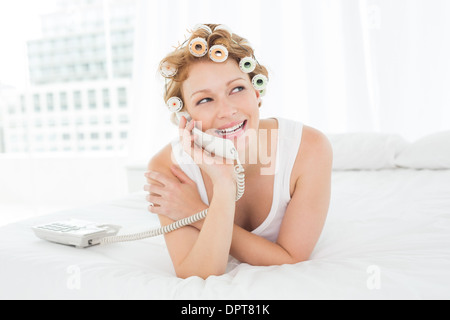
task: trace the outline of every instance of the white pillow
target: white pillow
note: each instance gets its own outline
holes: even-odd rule
[[[445,131],[426,136],[418,140],[412,144],[402,152],[398,156],[395,160],[395,164],[400,167],[419,169],[450,169],[450,131]]]
[[[395,168],[395,157],[408,146],[408,142],[399,135],[372,133],[348,133],[344,134],[339,134],[327,135],[333,147],[333,170],[374,170],[390,168]]]

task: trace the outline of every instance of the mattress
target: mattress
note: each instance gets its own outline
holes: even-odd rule
[[[226,274],[203,279],[196,277],[181,279],[176,277],[162,236],[133,242],[118,243],[82,249],[55,244],[39,239],[33,234],[31,227],[38,224],[73,218],[122,225],[121,233],[133,233],[160,226],[158,220],[146,210],[145,193],[135,193],[125,198],[92,206],[73,209],[14,223],[0,228],[0,299],[276,299],[450,299],[450,170],[424,170],[395,168],[395,169],[333,171],[331,204],[324,229],[310,259],[296,264],[264,267],[230,261]]]

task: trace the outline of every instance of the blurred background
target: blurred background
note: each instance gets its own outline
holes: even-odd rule
[[[188,30],[200,22],[226,24],[236,33],[248,39],[255,49],[258,61],[270,70],[270,83],[261,110],[262,117],[280,116],[297,120],[329,134],[352,132],[374,132],[399,134],[411,142],[428,134],[450,129],[450,0],[230,0],[222,2],[206,0],[0,0],[0,225],[32,216],[119,198],[140,190],[144,182],[143,169],[152,155],[177,136],[177,130],[170,122],[162,97],[164,83],[157,71],[160,59],[188,36]]]

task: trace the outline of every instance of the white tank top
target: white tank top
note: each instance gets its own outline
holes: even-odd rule
[[[255,229],[251,232],[273,242],[277,240],[282,220],[284,216],[287,206],[291,200],[290,193],[290,179],[292,170],[299,148],[302,136],[303,124],[291,120],[280,118],[275,118],[278,122],[278,145],[276,157],[275,172],[272,205],[269,213],[266,219]],[[171,142],[174,159],[180,167],[192,180],[196,182],[199,193],[203,202],[209,206],[209,203],[206,190],[200,169],[189,155],[183,151],[179,138]]]

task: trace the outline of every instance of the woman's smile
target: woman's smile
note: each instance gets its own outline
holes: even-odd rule
[[[240,137],[245,133],[247,126],[246,127],[247,121],[248,120],[243,120],[245,121],[234,122],[228,125],[216,130],[216,132],[221,138],[228,139],[236,139]]]

